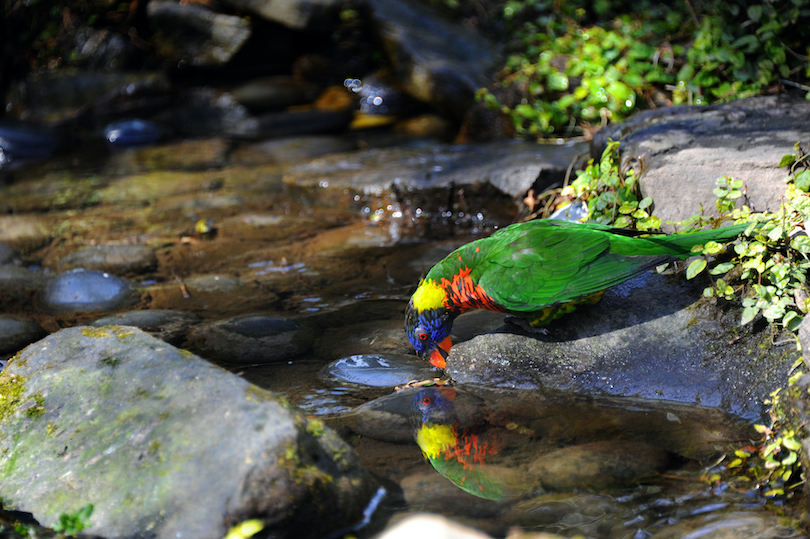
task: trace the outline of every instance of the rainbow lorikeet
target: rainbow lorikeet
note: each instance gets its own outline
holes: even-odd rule
[[[519,437],[523,442],[527,435],[518,428],[500,428],[458,410],[457,400],[458,392],[451,387],[427,387],[420,390],[414,395],[411,406],[410,419],[416,441],[425,457],[438,472],[463,490],[476,496],[492,500],[498,500],[528,490],[530,485],[517,466],[494,464],[503,453],[509,453],[508,446],[514,444],[514,438]]]
[[[666,236],[592,223],[577,223],[548,219],[515,224],[500,230],[489,237],[473,241],[454,251],[431,269],[413,294],[405,311],[406,332],[418,355],[438,368],[444,368],[447,355],[452,344],[449,337],[455,317],[470,309],[486,309],[524,317],[532,326],[542,326],[575,309],[577,305],[597,302],[605,289],[623,282],[665,262],[690,257],[692,247],[710,241],[723,242],[732,240],[747,228],[747,223],[710,230]]]

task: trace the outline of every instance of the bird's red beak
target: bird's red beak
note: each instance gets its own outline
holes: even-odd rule
[[[452,346],[452,342],[450,337],[446,337],[431,354],[429,361],[435,368],[443,369],[447,366],[445,361]]]

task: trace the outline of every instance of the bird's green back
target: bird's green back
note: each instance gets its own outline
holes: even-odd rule
[[[747,225],[736,225],[719,229],[679,235],[646,235],[642,232],[617,229],[593,223],[576,223],[552,220],[536,220],[507,227],[486,238],[472,242],[453,252],[428,273],[426,278],[441,282],[442,277],[448,279],[469,267],[471,278],[499,305],[511,311],[532,312],[548,306],[564,304],[581,299],[627,280],[651,268],[673,259],[689,257],[693,246],[712,240],[721,242],[731,240],[744,230]]]

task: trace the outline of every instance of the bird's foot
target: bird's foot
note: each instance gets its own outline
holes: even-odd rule
[[[532,333],[544,335],[549,335],[550,333],[546,326],[540,327],[534,326],[527,320],[523,318],[512,316],[508,316],[503,320],[507,323],[515,326],[527,332]]]
[[[400,386],[394,388],[396,392],[398,392],[415,388],[430,386],[436,386],[447,387],[453,385],[452,379],[434,378],[427,380],[414,380]]]

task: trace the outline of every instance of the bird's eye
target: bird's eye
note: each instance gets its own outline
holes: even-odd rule
[[[432,399],[429,397],[424,397],[422,400],[422,404],[425,405],[429,405],[432,403]]]
[[[419,332],[418,335],[419,340],[423,341],[427,340],[428,336],[429,335],[425,332]]]

